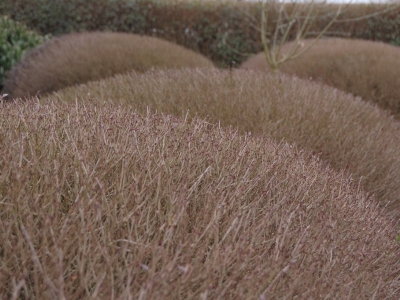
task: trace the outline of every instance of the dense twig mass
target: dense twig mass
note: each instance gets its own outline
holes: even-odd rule
[[[349,177],[326,168],[317,158],[286,143],[276,143],[265,137],[251,137],[198,119],[184,120],[149,112],[141,115],[126,107],[85,101],[73,103],[31,101],[1,106],[0,137],[1,141],[0,220],[0,268],[0,297],[18,299],[90,299],[94,298],[121,299],[218,299],[347,298],[356,299],[365,298],[396,299],[399,285],[399,250],[392,225],[366,194],[356,188]]]

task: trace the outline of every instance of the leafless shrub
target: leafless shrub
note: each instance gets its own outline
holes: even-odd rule
[[[329,298],[344,299],[399,299],[400,248],[393,239],[398,234],[371,199],[356,187],[349,177],[331,170],[319,162],[318,158],[285,143],[275,143],[265,137],[252,137],[196,119],[182,120],[158,114],[137,114],[127,107],[82,100],[69,103],[28,101],[2,104],[0,123],[0,240],[0,299],[270,299],[294,298],[305,299]],[[235,73],[231,79],[220,72],[210,73],[206,76],[231,84],[240,84],[243,73]],[[155,80],[164,80],[178,72],[167,72]],[[255,92],[263,77],[251,87]],[[320,88],[320,95],[332,89]]]
[[[357,98],[333,88],[308,81],[282,76],[274,77],[264,73],[241,70],[235,71],[205,70],[175,70],[147,73],[143,75],[135,73],[64,90],[49,97],[54,101],[72,101],[85,99],[91,97],[97,101],[128,104],[144,112],[148,108],[180,116],[199,116],[224,125],[237,127],[242,132],[249,132],[268,135],[279,141],[283,139],[315,152],[328,163],[337,170],[347,169],[357,183],[361,184],[369,192],[375,194],[383,206],[389,205],[391,213],[400,217],[400,144],[399,123],[395,122],[389,115],[375,107]]]
[[[211,67],[213,66],[212,62],[203,56],[183,47],[157,38],[123,33],[97,32],[77,33],[67,35],[51,40],[28,53],[8,74],[3,90],[11,98],[34,96],[38,94],[45,94],[69,86],[108,77],[120,73],[125,73],[132,70],[141,72],[153,68]]]
[[[307,52],[299,58],[282,64],[280,71],[289,74],[295,75],[304,78],[310,78],[335,87],[347,92],[360,96],[364,99],[376,103],[381,107],[391,111],[398,119],[400,116],[400,72],[400,48],[379,42],[343,39],[323,39],[318,42]],[[269,70],[268,64],[264,57],[264,53],[260,53],[242,64],[241,68],[261,70]],[[291,47],[291,43],[283,45],[282,52],[288,51]],[[312,41],[305,41],[305,45],[309,44]]]

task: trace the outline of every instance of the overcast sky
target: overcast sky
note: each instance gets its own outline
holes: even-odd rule
[[[391,2],[393,1],[377,0],[327,0],[327,2],[334,3],[372,3],[384,3]],[[244,0],[247,1],[260,1],[258,0]],[[287,0],[285,1],[289,2],[292,0]],[[304,2],[304,0],[300,0],[300,2]],[[320,2],[317,0],[316,0],[316,2]]]

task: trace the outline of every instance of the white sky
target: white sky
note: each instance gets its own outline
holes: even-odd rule
[[[353,1],[345,0],[328,0],[328,2],[335,3],[372,3],[388,3],[388,1],[376,0],[351,0]]]
[[[394,1],[378,0],[326,0],[327,2],[332,3],[389,3]],[[260,1],[258,0],[243,0],[246,1]],[[292,0],[287,0],[285,1],[289,2]],[[304,0],[301,0],[299,1],[304,2]],[[318,0],[315,1],[318,2]],[[282,0],[284,1],[286,0]]]

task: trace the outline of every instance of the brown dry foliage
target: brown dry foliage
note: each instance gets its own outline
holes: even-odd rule
[[[304,54],[297,58],[281,65],[280,72],[318,81],[332,86],[361,97],[366,100],[376,103],[382,108],[389,110],[398,118],[400,118],[400,48],[392,45],[376,42],[358,40],[340,39],[321,39],[309,50]],[[268,70],[268,66],[263,52],[250,58],[240,66],[241,68],[259,70]],[[288,43],[283,48],[283,53],[288,50],[292,43]],[[304,42],[304,46],[311,42],[308,40]]]
[[[91,32],[89,33],[75,33],[53,39],[29,52],[8,74],[4,84],[3,93],[9,94],[9,98],[26,97],[30,95],[45,94],[69,86],[109,77],[113,75],[134,70],[141,72],[153,68],[210,67],[214,66],[211,61],[199,54],[180,46],[157,38],[123,33]]]
[[[279,299],[287,298],[310,299],[398,299],[400,283],[400,247],[394,240],[397,233],[378,207],[342,173],[337,173],[324,166],[317,158],[284,143],[277,144],[265,137],[251,137],[196,119],[179,120],[173,117],[148,113],[141,115],[126,107],[87,101],[72,103],[30,101],[2,105],[0,123],[0,179],[0,298],[5,299]],[[222,73],[214,73],[221,80],[232,81]],[[245,77],[236,72],[234,77]]]
[[[268,135],[279,141],[283,139],[316,152],[337,170],[348,169],[356,181],[363,185],[367,191],[376,195],[382,205],[389,205],[392,214],[400,217],[400,126],[386,113],[360,99],[328,86],[285,76],[271,76],[265,73],[242,70],[233,71],[212,69],[196,70],[169,70],[142,74],[133,73],[60,91],[50,96],[53,101],[73,101],[91,98],[97,101],[128,104],[145,113],[146,107],[166,113],[183,116],[188,112],[190,116],[199,116],[224,125],[237,127],[241,132],[249,132]]]

